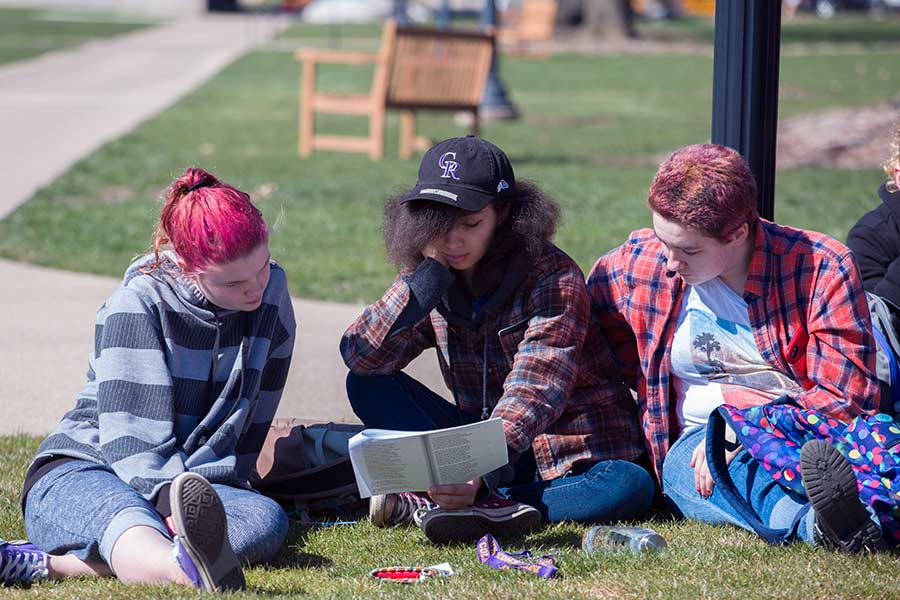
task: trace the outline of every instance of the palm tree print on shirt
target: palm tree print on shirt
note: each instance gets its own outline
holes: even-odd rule
[[[693,342],[693,347],[706,353],[707,365],[697,365],[698,372],[703,375],[712,374],[712,375],[725,373],[725,365],[720,361],[712,357],[712,353],[721,351],[721,345],[713,333],[708,332],[704,332],[697,335]]]

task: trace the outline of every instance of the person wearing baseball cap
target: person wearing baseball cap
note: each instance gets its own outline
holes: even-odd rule
[[[354,412],[367,427],[420,431],[456,426],[491,417],[502,417],[510,463],[478,479],[371,498],[370,517],[375,526],[385,526],[415,521],[433,543],[474,541],[486,532],[499,536],[524,534],[546,521],[602,522],[636,518],[649,508],[655,491],[651,476],[641,464],[644,452],[634,401],[620,381],[609,346],[593,322],[583,273],[574,261],[551,242],[559,220],[559,206],[533,183],[517,179],[506,153],[488,141],[472,136],[442,140],[424,154],[415,187],[385,201],[382,231],[388,256],[400,273],[381,299],[367,307],[341,338],[341,353],[350,371],[346,385]],[[402,371],[413,359],[430,347],[436,348],[439,366],[454,401],[450,403]]]

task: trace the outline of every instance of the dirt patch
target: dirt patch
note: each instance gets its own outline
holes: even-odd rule
[[[813,95],[809,90],[801,86],[793,85],[779,84],[778,96],[779,100],[786,99],[798,99],[802,100],[811,98]]]
[[[555,53],[565,53],[589,55],[684,55],[713,57],[713,47],[712,43],[680,39],[669,39],[660,36],[644,35],[638,38],[603,38],[564,30],[560,30],[552,41],[533,45],[524,49],[521,54],[542,56]]]
[[[776,160],[778,168],[815,167],[825,167],[855,169],[879,168],[890,153],[894,134],[900,124],[900,99],[894,102],[862,107],[846,107],[779,120]]]

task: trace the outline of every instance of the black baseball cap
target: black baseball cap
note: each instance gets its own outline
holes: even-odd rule
[[[502,150],[485,140],[471,135],[447,139],[436,144],[426,152],[420,164],[417,185],[402,198],[402,202],[421,200],[440,202],[471,212],[480,211],[497,197],[511,192],[515,186],[514,174],[508,158]]]

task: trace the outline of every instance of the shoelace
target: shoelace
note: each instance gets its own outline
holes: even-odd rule
[[[553,578],[558,576],[558,569],[555,565],[555,558],[551,555],[543,555],[530,562],[522,559],[532,557],[531,552],[527,550],[516,552],[508,552],[502,551],[496,539],[491,534],[486,534],[477,542],[477,553],[479,562],[495,569],[502,570],[514,569],[531,573],[543,578]]]
[[[22,548],[10,543],[0,551],[0,559],[3,563],[0,572],[0,581],[11,584],[23,582],[28,583],[45,579],[49,576],[48,559],[47,554],[41,551]]]
[[[437,507],[437,505],[425,497],[409,492],[399,494],[393,511],[392,521],[397,522],[406,522],[412,519],[418,526],[421,518],[420,513],[423,514]]]
[[[421,527],[423,517],[433,509],[425,508],[419,508],[414,511],[412,515],[413,521],[416,525]]]

